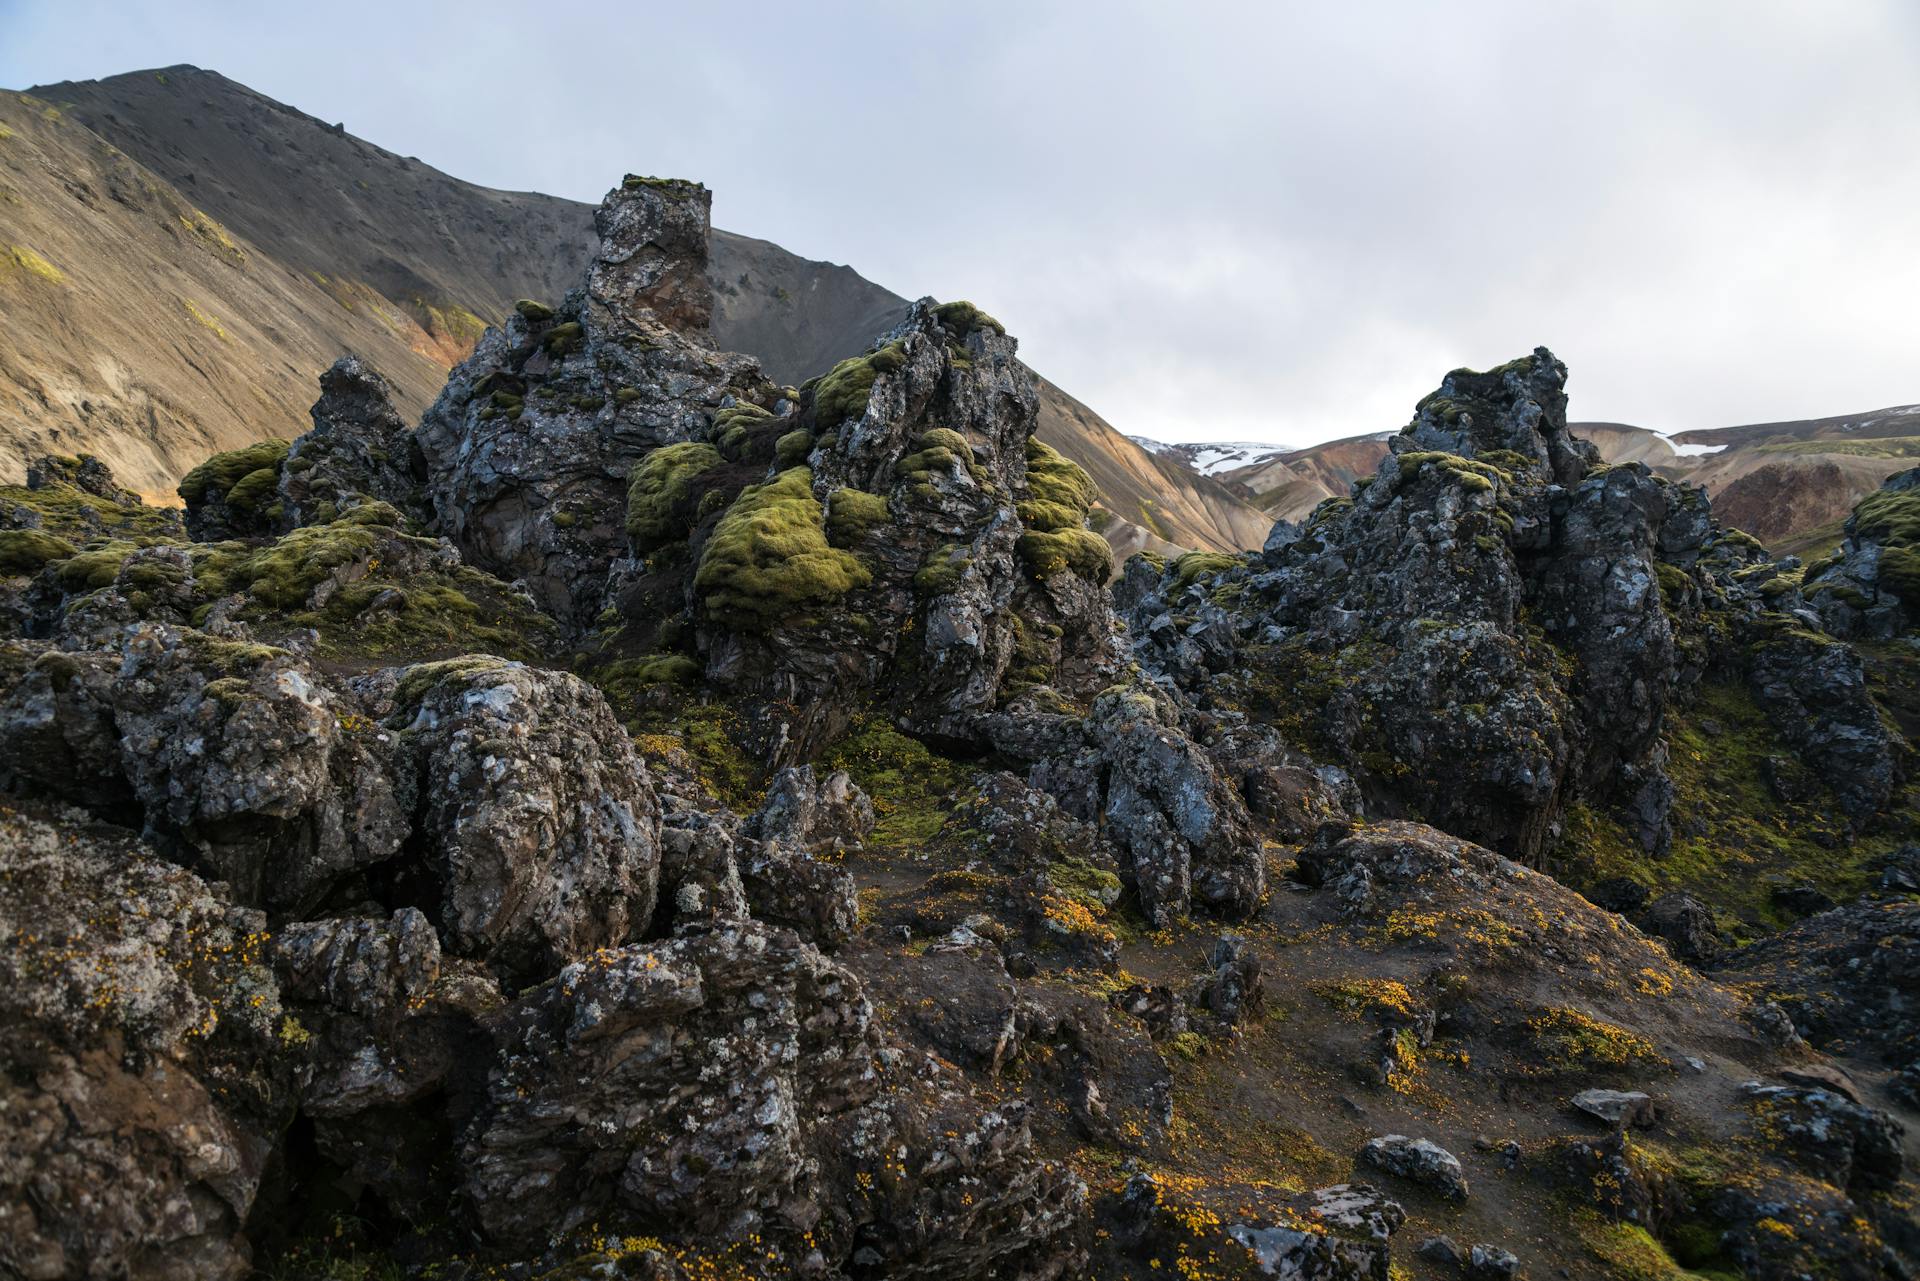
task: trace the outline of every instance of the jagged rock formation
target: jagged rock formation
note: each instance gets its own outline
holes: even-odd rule
[[[1544,350],[1483,374],[1457,370],[1421,404],[1376,474],[1348,500],[1325,503],[1302,530],[1278,526],[1262,567],[1189,558],[1123,590],[1142,659],[1175,680],[1276,717],[1356,773],[1375,798],[1532,861],[1554,841],[1561,812],[1577,801],[1617,807],[1643,849],[1658,856],[1672,840],[1672,793],[1663,738],[1670,706],[1702,677],[1703,632],[1740,635],[1751,649],[1742,674],[1778,727],[1860,818],[1885,807],[1898,774],[1896,747],[1865,701],[1859,659],[1780,614],[1752,571],[1763,560],[1755,543],[1712,522],[1703,493],[1661,480],[1639,464],[1606,465],[1565,426],[1564,366]]]
[[[496,191],[457,180],[204,69],[176,66],[0,96],[0,120],[13,144],[0,154],[0,181],[14,196],[9,248],[0,249],[0,288],[17,323],[0,340],[0,475],[49,450],[96,452],[146,495],[161,495],[211,450],[243,448],[299,419],[312,376],[342,351],[353,351],[392,380],[394,402],[410,423],[442,392],[448,371],[524,296],[552,304],[574,286],[598,244],[592,205],[533,193]],[[768,242],[715,229],[707,262],[715,347],[753,354],[776,381],[795,383],[853,354],[906,317],[911,303],[844,266],[806,260]],[[1225,548],[1255,545],[1266,526],[1259,512],[1222,487],[1160,463],[1063,390],[1040,380],[1040,437],[1090,470],[1101,493],[1103,527],[1122,556],[1143,546]],[[119,331],[112,376],[88,351],[101,334]],[[176,357],[183,343],[196,349],[192,367]]]

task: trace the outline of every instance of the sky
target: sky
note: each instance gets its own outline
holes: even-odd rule
[[[713,188],[715,224],[841,263],[903,295],[971,299],[1004,321],[1030,363],[1131,435],[1298,444],[1397,427],[1449,368],[1492,366],[1544,343],[1569,364],[1573,418],[1629,422],[1666,431],[1835,414],[1920,401],[1920,4],[1912,0],[1356,0],[1339,3],[997,3],[517,3],[0,0],[0,84],[16,88],[186,62],[219,72],[399,153],[484,185],[596,200],[627,171],[696,178]]]

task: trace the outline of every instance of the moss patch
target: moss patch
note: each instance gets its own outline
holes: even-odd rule
[[[838,547],[849,547],[856,543],[871,529],[886,522],[889,516],[888,503],[885,497],[849,487],[843,487],[832,492],[827,499],[826,531],[829,542]]]
[[[192,469],[179,483],[176,491],[189,506],[202,504],[211,496],[225,500],[237,485],[262,470],[269,470],[276,478],[287,457],[290,442],[277,438],[257,442],[240,449],[216,454]]]
[[[879,375],[896,371],[905,365],[906,357],[903,343],[897,341],[868,354],[842,361],[820,379],[813,389],[813,410],[816,423],[823,428],[835,426],[848,419],[863,416],[875,381]]]
[[[1003,337],[1006,331],[1003,325],[969,301],[960,300],[938,305],[931,310],[934,317],[954,338],[962,338],[973,329],[985,329]]]
[[[919,849],[940,832],[958,792],[971,776],[963,766],[936,754],[919,741],[901,733],[877,713],[856,716],[851,731],[824,753],[822,764],[827,770],[846,770],[875,803],[876,825],[867,846],[878,851],[906,852]]]
[[[1653,896],[1675,889],[1695,894],[1722,913],[1721,926],[1742,941],[1790,924],[1793,918],[1771,901],[1775,885],[1809,883],[1841,902],[1865,890],[1871,864],[1898,846],[1903,814],[1885,828],[1851,834],[1829,790],[1779,737],[1744,686],[1711,682],[1701,685],[1691,706],[1670,713],[1666,738],[1679,828],[1666,858],[1649,857],[1616,816],[1581,804],[1568,809],[1549,869],[1577,890],[1622,876],[1647,886]],[[1798,803],[1782,800],[1774,788],[1777,779],[1810,799]]]
[[[693,515],[702,480],[724,463],[720,453],[713,446],[695,441],[657,447],[630,471],[625,528],[636,550],[644,552],[685,538],[693,522]]]
[[[822,505],[811,495],[812,470],[797,466],[766,484],[746,487],[721,519],[702,552],[694,586],[712,617],[746,629],[768,629],[810,608],[829,603],[872,581],[869,573],[852,554],[829,545],[824,531]]]
[[[46,564],[72,557],[76,551],[75,547],[65,540],[36,529],[0,530],[0,575],[33,575]]]
[[[1102,583],[1110,576],[1112,562],[1111,547],[1102,536],[1085,529],[1065,529],[1055,532],[1027,532],[1017,540],[1016,549],[1035,577],[1043,579],[1058,573],[1069,571],[1092,582]]]
[[[1230,554],[1211,552],[1192,552],[1180,556],[1174,564],[1174,591],[1181,592],[1204,577],[1210,578],[1236,566],[1239,562],[1238,558]]]

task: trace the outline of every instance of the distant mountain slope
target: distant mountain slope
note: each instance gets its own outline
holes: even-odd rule
[[[68,292],[15,292],[8,313],[32,317],[35,336],[0,347],[0,442],[8,447],[0,469],[15,477],[34,450],[93,450],[146,493],[161,494],[207,451],[301,428],[318,371],[344,350],[359,352],[395,381],[404,412],[417,415],[442,387],[446,369],[520,296],[554,300],[573,284],[594,244],[591,206],[555,197],[480,188],[383,149],[208,70],[179,66],[36,88],[32,105],[8,94],[10,109],[33,119],[34,154],[0,139],[0,167],[19,202],[0,201],[0,242],[59,247]],[[773,377],[796,383],[857,352],[905,315],[906,300],[843,266],[806,260],[769,242],[715,230],[711,254],[717,342],[757,356]],[[1122,551],[1164,539],[1195,548],[1259,546],[1269,522],[1230,491],[1157,464],[1085,406],[1044,382],[1041,435],[1093,472],[1114,517],[1108,531]],[[227,276],[193,283],[212,314],[246,316],[245,324],[226,324],[220,358],[184,359],[167,335],[176,325],[172,256],[197,217],[237,248]],[[47,175],[85,171],[79,190],[97,189],[113,165],[132,166],[126,185],[168,209],[132,225],[127,208],[103,209]],[[112,264],[93,262],[116,245]]]
[[[1730,447],[1748,447],[1818,441],[1875,445],[1889,438],[1920,436],[1920,403],[1817,419],[1760,423],[1676,433],[1672,439],[1682,444]]]
[[[388,373],[417,408],[444,378],[444,364],[420,353],[434,345],[430,335],[371,291],[332,291],[211,218],[169,183],[47,102],[0,93],[0,337],[0,470],[17,480],[28,458],[41,453],[97,452],[126,481],[152,497],[170,497],[174,479],[211,452],[268,436],[298,435],[314,396],[314,375],[345,350],[358,351]]]

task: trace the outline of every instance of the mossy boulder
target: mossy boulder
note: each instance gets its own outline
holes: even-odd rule
[[[722,518],[705,545],[695,577],[695,589],[711,619],[748,630],[767,630],[809,609],[829,604],[872,581],[869,572],[854,555],[828,544],[821,503],[813,497],[811,469],[796,466],[767,484],[747,486]]]
[[[46,564],[67,559],[75,554],[76,548],[65,540],[37,529],[0,530],[0,575],[16,575],[29,576],[36,573]]]
[[[780,435],[775,445],[774,466],[780,471],[805,463],[813,447],[812,433],[803,428]]]
[[[644,552],[684,539],[691,525],[695,504],[703,488],[701,482],[724,463],[721,453],[711,445],[701,442],[687,442],[660,447],[646,456],[630,473],[627,501],[626,529],[636,551]]]
[[[215,455],[190,471],[177,487],[186,507],[186,525],[196,539],[210,541],[269,533],[280,517],[277,490],[290,445],[282,439],[271,439]]]
[[[235,450],[216,454],[191,470],[179,483],[177,492],[190,509],[214,498],[225,499],[238,484],[263,469],[277,473],[287,457],[289,442],[283,439],[269,439]]]
[[[936,320],[954,337],[961,338],[974,329],[986,329],[999,336],[1005,336],[1006,330],[1002,324],[969,301],[959,300],[934,306],[932,313]]]

